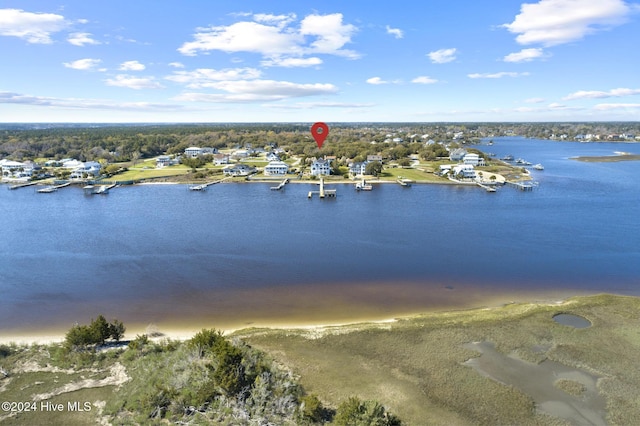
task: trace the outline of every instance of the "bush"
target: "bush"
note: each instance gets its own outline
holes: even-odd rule
[[[334,420],[336,425],[345,426],[397,426],[401,425],[400,420],[395,416],[387,412],[384,407],[375,401],[362,401],[356,397],[352,397],[341,403],[338,408]]]
[[[74,325],[67,333],[65,337],[65,346],[68,350],[77,349],[85,349],[91,345],[104,344],[106,340],[111,339],[118,341],[122,338],[126,329],[123,323],[117,320],[112,323],[107,322],[103,315],[99,315],[95,320],[92,320],[90,325]]]

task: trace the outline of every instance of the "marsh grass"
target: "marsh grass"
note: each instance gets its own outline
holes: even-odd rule
[[[350,326],[348,330],[327,328],[312,335],[307,330],[246,330],[238,333],[249,343],[264,350],[294,369],[306,389],[317,394],[324,403],[333,406],[349,394],[380,401],[408,424],[563,424],[562,420],[538,412],[531,398],[514,387],[504,385],[481,375],[463,363],[471,358],[479,357],[480,353],[462,347],[467,342],[492,341],[499,352],[534,363],[550,359],[600,376],[599,391],[607,401],[607,421],[616,424],[633,424],[640,416],[640,371],[637,367],[638,346],[640,342],[640,298],[601,295],[572,299],[562,304],[511,304],[500,308],[429,314],[378,326],[369,324]],[[572,313],[589,319],[593,325],[585,330],[557,324],[551,317],[559,312]],[[566,391],[574,391],[568,382],[559,384]]]

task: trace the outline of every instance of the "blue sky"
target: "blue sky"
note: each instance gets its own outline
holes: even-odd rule
[[[640,2],[617,0],[584,0],[474,1],[446,0],[377,2],[324,0],[320,1],[132,0],[90,1],[0,0],[0,122],[236,122],[391,121],[402,122],[461,121],[599,121],[640,119],[640,61],[636,45],[640,37]]]

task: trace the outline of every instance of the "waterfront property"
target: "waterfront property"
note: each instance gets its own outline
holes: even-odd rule
[[[248,176],[252,174],[256,173],[256,168],[245,164],[234,164],[223,169],[223,173],[227,176]]]
[[[349,173],[354,176],[361,176],[366,174],[366,166],[368,163],[366,160],[365,162],[361,162],[353,163],[349,164]]]
[[[316,159],[311,166],[311,175],[316,176],[325,176],[331,174],[331,169],[330,160],[326,159]]]
[[[264,167],[264,176],[283,176],[288,173],[289,167],[285,162],[279,161],[271,161],[268,165]]]

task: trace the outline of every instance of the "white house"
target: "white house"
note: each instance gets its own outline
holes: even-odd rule
[[[96,162],[87,162],[75,168],[69,177],[72,179],[83,179],[89,177],[94,177],[99,175],[102,167],[100,163]]]
[[[349,164],[349,173],[356,176],[361,176],[366,174],[366,165],[369,163],[365,161],[366,162],[361,162],[353,163]]]
[[[467,164],[458,164],[453,167],[453,175],[456,176],[460,176],[464,178],[474,179],[476,176],[475,170],[473,165]]]
[[[185,149],[184,154],[186,156],[192,158],[196,158],[204,154],[202,148],[196,147],[190,147]]]
[[[464,156],[462,160],[464,164],[467,164],[475,166],[484,166],[485,164],[484,159],[479,156],[479,154],[471,153],[469,153]]]
[[[4,159],[0,161],[0,167],[2,170],[2,177],[9,178],[28,178],[32,176],[34,167],[33,163],[25,163]]]
[[[280,161],[280,158],[278,154],[274,152],[268,152],[265,157],[267,161],[271,162],[274,161]]]
[[[244,164],[237,164],[230,166],[223,168],[223,173],[228,176],[248,176],[256,172],[256,170],[254,167]]]
[[[311,175],[315,176],[330,175],[331,171],[330,161],[326,159],[316,159],[311,166]]]
[[[288,173],[289,167],[285,162],[279,161],[271,161],[268,165],[264,167],[264,175],[269,176],[283,176]]]
[[[156,168],[160,168],[173,165],[178,164],[179,160],[167,155],[163,155],[156,158]]]
[[[230,162],[230,156],[227,154],[214,154],[213,159],[213,163],[216,165],[222,165],[229,164]]]

